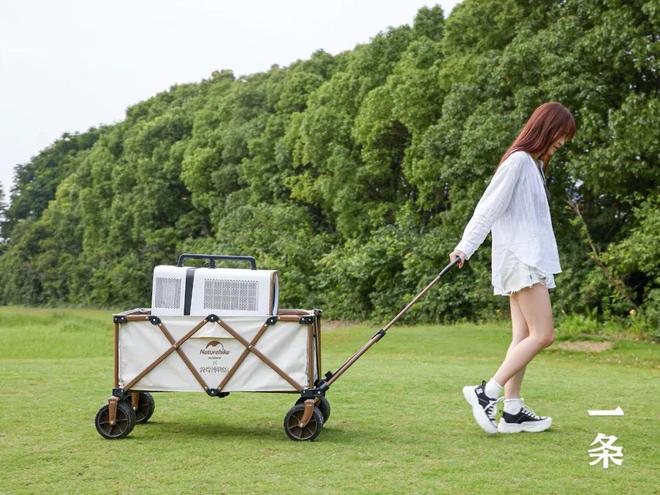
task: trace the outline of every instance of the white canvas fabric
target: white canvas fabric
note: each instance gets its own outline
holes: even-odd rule
[[[493,281],[502,277],[495,272],[503,265],[504,249],[510,250],[520,261],[545,273],[554,274],[561,272],[557,246],[552,226],[549,205],[543,176],[532,156],[522,150],[511,154],[498,168],[476,207],[472,216],[465,229],[461,240],[455,249],[462,251],[468,259],[483,242],[488,233],[492,229],[492,259]]]
[[[246,348],[217,323],[209,322],[181,346],[182,349],[210,388],[216,388]],[[119,334],[119,386],[123,387],[172,346],[157,326],[146,321],[121,323]],[[307,344],[308,326],[293,322],[278,322],[267,329],[255,347],[270,359],[301,386],[307,387]],[[155,391],[204,391],[178,354],[174,352],[137,383],[132,389]],[[224,388],[226,392],[249,391],[295,391],[294,387],[251,352]],[[264,322],[264,317],[238,317],[223,317],[223,321],[248,341],[252,340]],[[200,321],[201,317],[181,316],[160,318],[175,340],[182,338]],[[313,349],[312,363],[315,371],[315,353]]]

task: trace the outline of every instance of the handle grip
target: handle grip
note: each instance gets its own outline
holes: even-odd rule
[[[456,266],[461,259],[461,257],[460,256],[456,256],[454,260],[449,263],[438,275],[438,276],[437,280],[455,266]]]
[[[242,256],[220,255],[196,254],[184,253],[179,256],[176,267],[182,267],[186,259],[198,259],[209,260],[209,268],[216,268],[216,261],[219,260],[244,261],[249,262],[253,271],[257,269],[255,257],[249,256]]]

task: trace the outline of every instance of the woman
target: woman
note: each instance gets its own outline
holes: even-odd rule
[[[575,121],[569,110],[557,102],[548,102],[537,108],[503,156],[494,175],[485,191],[464,231],[462,239],[450,256],[452,261],[459,257],[459,269],[468,260],[492,229],[492,280],[495,295],[509,296],[512,325],[512,340],[503,363],[489,381],[482,381],[481,385],[463,387],[463,393],[479,426],[488,433],[539,432],[548,429],[552,422],[551,418],[536,415],[523,401],[520,390],[526,366],[542,349],[550,345],[555,338],[549,290],[555,287],[553,274],[561,272],[556,243],[551,222],[545,174],[551,157],[564,142],[573,138],[575,131]],[[497,406],[504,390],[504,411],[498,425],[495,421]]]

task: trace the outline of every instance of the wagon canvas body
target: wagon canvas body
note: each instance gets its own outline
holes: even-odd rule
[[[148,391],[207,392],[210,396],[226,392],[300,392],[305,388],[312,387],[319,375],[320,358],[319,317],[314,311],[294,310],[282,310],[281,314],[264,317],[250,316],[236,316],[222,317],[212,314],[202,318],[195,316],[177,316],[157,317],[149,311],[133,310],[115,316],[115,388],[136,391]]]

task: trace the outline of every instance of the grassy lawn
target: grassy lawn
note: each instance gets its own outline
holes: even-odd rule
[[[546,349],[527,370],[523,396],[539,414],[553,415],[553,428],[541,434],[486,435],[473,422],[460,388],[491,376],[505,352],[509,337],[506,324],[396,327],[344,375],[328,393],[333,415],[315,442],[292,442],[285,436],[281,421],[296,397],[288,394],[234,394],[222,400],[201,394],[155,394],[156,410],[150,423],[137,426],[125,440],[106,441],[97,434],[92,420],[112,390],[112,325],[109,311],[0,308],[0,493],[235,493],[239,494],[312,492],[322,494],[373,493],[467,493],[658,494],[660,424],[657,401],[660,391],[660,358],[656,344],[617,341],[612,349],[596,353]],[[334,370],[374,333],[373,327],[355,326],[324,331],[324,370]],[[623,466],[590,466],[587,451],[598,432],[617,436],[624,449]],[[611,409],[622,406],[624,417],[588,417],[587,409]]]

